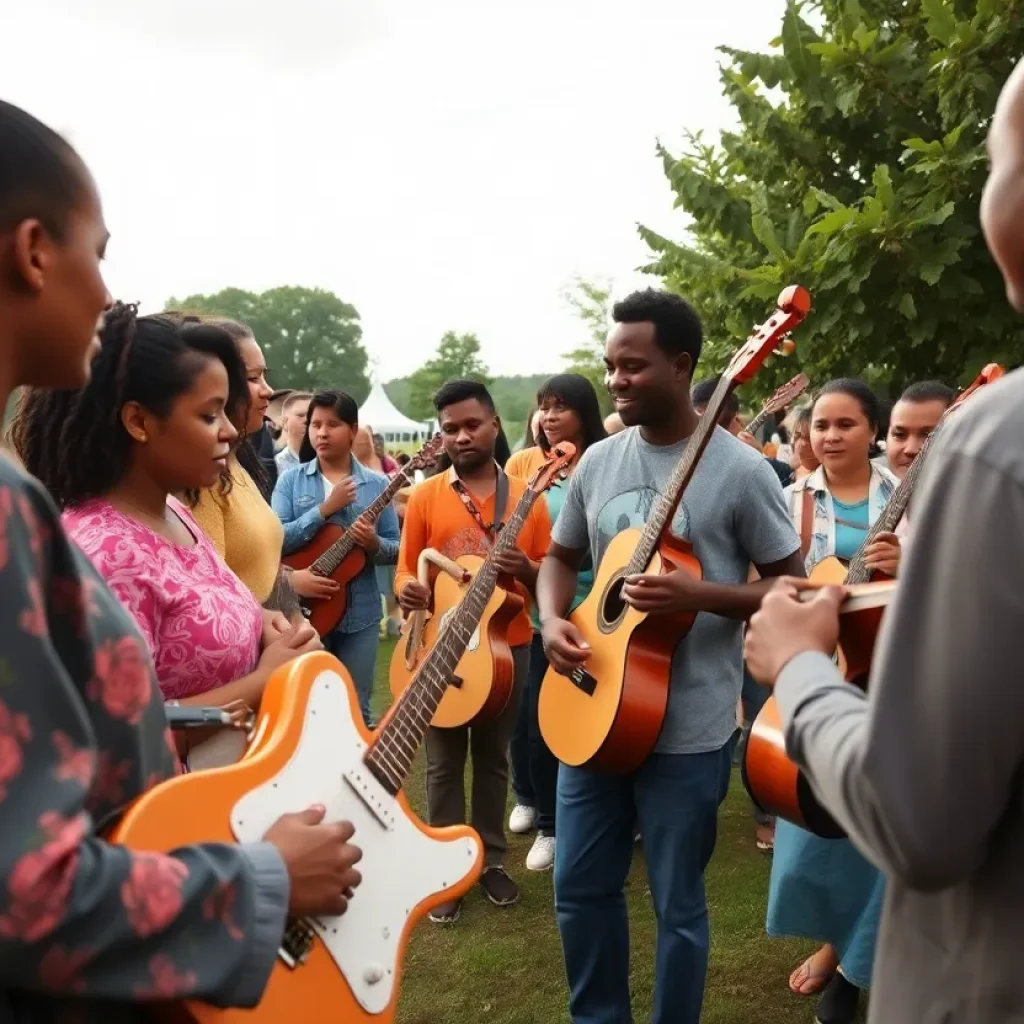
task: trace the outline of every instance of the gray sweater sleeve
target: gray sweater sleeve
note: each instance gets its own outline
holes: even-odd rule
[[[897,596],[887,613],[876,650],[869,697],[844,682],[828,657],[808,652],[793,659],[779,676],[776,692],[791,756],[808,772],[815,791],[866,856],[889,875],[918,890],[935,892],[967,877],[982,863],[991,837],[1007,807],[1024,752],[1024,691],[1013,643],[1024,621],[1024,586],[1015,571],[1024,563],[1024,490],[1017,478],[986,462],[983,457],[936,444],[914,514],[914,538],[902,570]]]

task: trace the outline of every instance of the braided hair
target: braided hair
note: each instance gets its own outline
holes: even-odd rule
[[[234,420],[249,397],[244,368],[232,338],[223,330],[194,318],[177,318],[162,314],[139,317],[136,305],[117,303],[106,313],[100,332],[102,347],[92,364],[90,382],[78,390],[29,389],[24,392],[10,430],[11,443],[27,470],[42,482],[62,510],[108,494],[123,478],[128,469],[134,442],[120,421],[124,404],[135,401],[160,418],[169,414],[177,398],[188,391],[199,372],[214,358],[225,366],[229,383],[228,415]]]

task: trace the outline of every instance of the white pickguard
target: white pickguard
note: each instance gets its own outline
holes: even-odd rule
[[[232,810],[231,827],[239,842],[258,842],[280,814],[299,811],[316,802],[327,806],[326,820],[350,820],[355,827],[354,841],[364,852],[358,867],[363,879],[343,916],[315,919],[315,929],[346,979],[357,1001],[369,1013],[380,1013],[390,1004],[396,986],[400,940],[412,909],[429,896],[450,887],[471,872],[481,847],[475,836],[442,843],[423,834],[408,819],[398,803],[363,765],[362,758],[366,745],[353,723],[353,715],[359,713],[341,676],[324,671],[311,687],[300,743],[286,766],[276,777],[245,795]],[[352,784],[358,786],[362,799],[355,794]]]

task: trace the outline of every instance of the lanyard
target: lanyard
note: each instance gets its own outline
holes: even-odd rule
[[[461,480],[457,478],[453,481],[453,487],[469,513],[477,523],[487,539],[492,542],[503,527],[503,519],[507,505],[509,492],[508,477],[499,467],[495,495],[495,512],[494,521],[489,525],[485,524],[481,514],[471,494]]]

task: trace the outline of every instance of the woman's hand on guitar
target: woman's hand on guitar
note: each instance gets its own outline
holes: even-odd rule
[[[376,554],[380,547],[380,543],[374,524],[357,520],[348,528],[352,537],[359,546],[363,548],[371,555]]]
[[[899,538],[894,533],[884,532],[878,534],[866,547],[864,553],[864,563],[866,567],[874,571],[880,572],[891,578],[896,578],[898,574],[902,551]]]
[[[361,876],[354,866],[362,858],[362,851],[350,842],[355,830],[349,822],[323,823],[326,810],[322,805],[315,805],[304,811],[284,815],[269,829],[264,838],[277,848],[285,864],[290,881],[289,913],[293,916],[339,915],[344,913],[353,890],[361,883]]]
[[[622,595],[628,604],[639,611],[651,614],[671,614],[705,611],[704,582],[681,570],[674,570],[665,574],[628,576],[622,589]]]
[[[568,676],[583,664],[589,658],[591,650],[582,633],[573,623],[565,619],[552,619],[542,624],[542,636],[544,648],[550,665],[560,674]]]
[[[259,661],[259,668],[267,677],[278,667],[303,654],[324,649],[318,632],[306,622],[290,626],[288,631],[264,649]]]
[[[810,601],[800,601],[798,594],[809,587],[808,580],[781,576],[761,602],[760,609],[751,618],[746,631],[744,652],[748,668],[754,678],[764,685],[773,686],[784,667],[797,655],[810,651],[817,651],[831,656],[837,647],[839,635],[839,609],[845,595],[841,587],[822,587]]]
[[[408,612],[426,610],[429,606],[431,595],[429,588],[417,581],[409,581],[402,589],[399,595],[399,604],[403,611]]]
[[[295,570],[291,575],[291,583],[296,593],[301,597],[312,599],[325,599],[335,596],[339,589],[339,584],[332,579],[315,574],[309,569]]]

